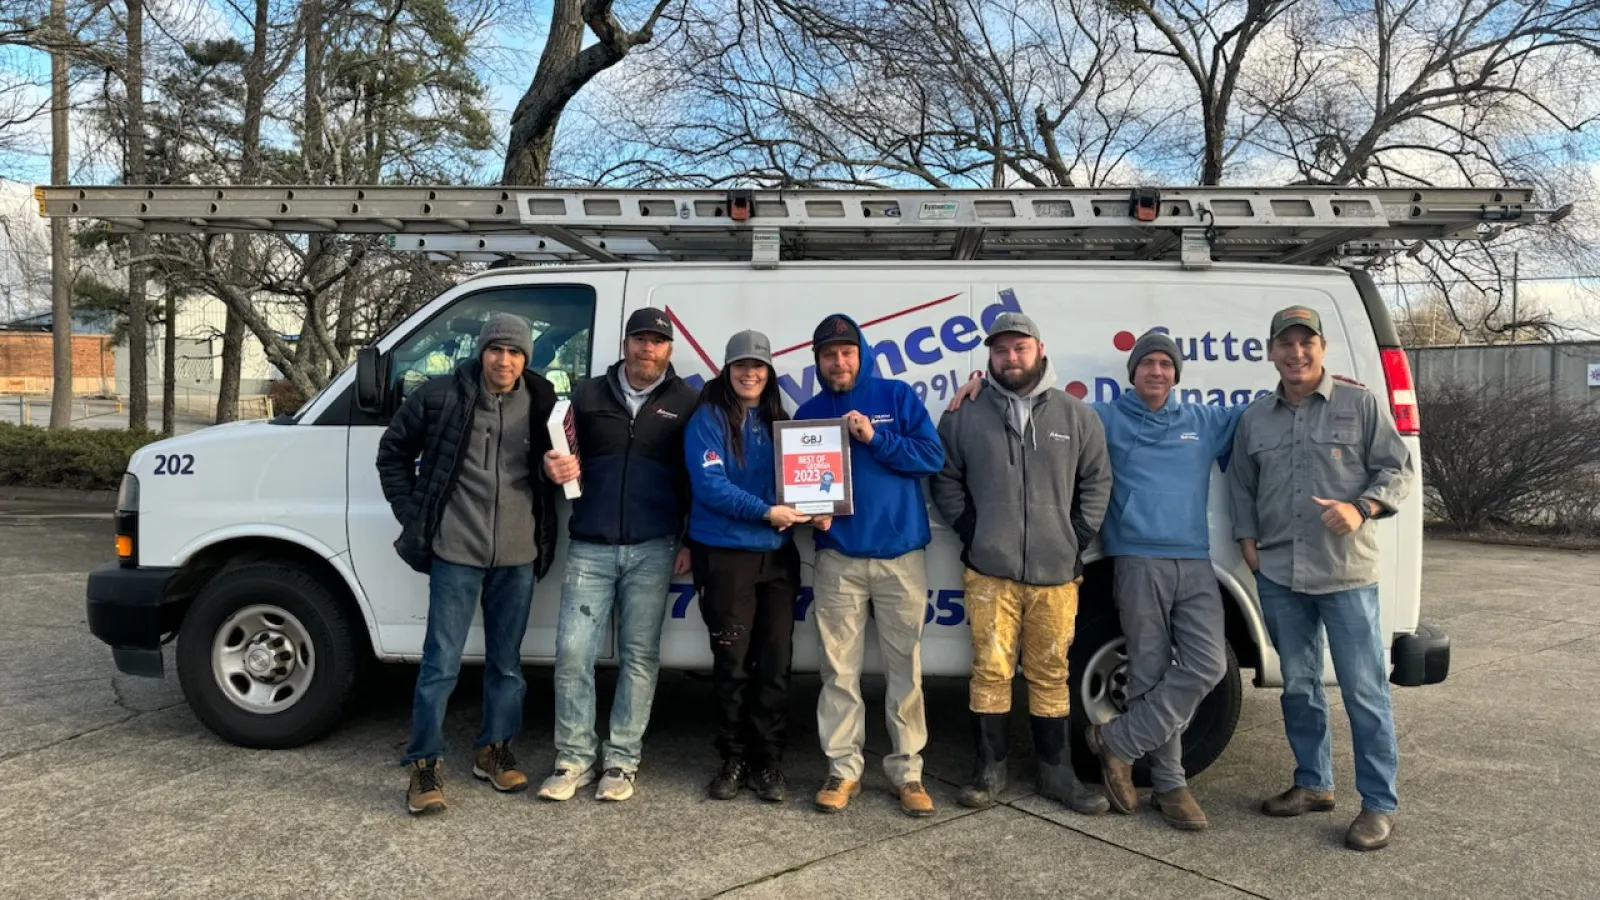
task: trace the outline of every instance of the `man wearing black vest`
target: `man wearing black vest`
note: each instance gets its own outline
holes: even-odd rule
[[[690,496],[683,453],[684,433],[699,393],[676,375],[670,363],[674,328],[665,312],[645,306],[628,318],[622,359],[601,376],[581,380],[572,395],[578,435],[577,456],[548,452],[544,472],[556,485],[580,478],[581,496],[573,502],[557,638],[555,743],[557,754],[553,772],[540,786],[539,797],[562,802],[599,777],[595,799],[620,802],[632,796],[659,671],[660,641],[671,576],[689,572],[688,551],[681,546]],[[596,731],[595,667],[614,608],[617,613],[619,668],[607,739],[602,747]]]

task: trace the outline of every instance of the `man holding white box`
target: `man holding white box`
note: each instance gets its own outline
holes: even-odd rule
[[[540,798],[562,802],[599,777],[595,799],[621,802],[632,796],[659,671],[660,641],[671,576],[689,572],[689,553],[681,547],[690,499],[684,457],[684,432],[697,403],[699,393],[676,375],[670,363],[674,329],[665,311],[644,306],[628,318],[622,359],[601,376],[581,380],[571,395],[579,457],[550,450],[544,468],[551,482],[564,485],[581,477],[581,493],[573,502],[557,636],[555,740],[557,755],[553,771],[539,789]],[[615,605],[617,611],[619,667],[608,736],[603,747],[596,732],[595,667]]]

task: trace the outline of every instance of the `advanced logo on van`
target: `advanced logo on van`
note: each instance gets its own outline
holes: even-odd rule
[[[999,299],[973,318],[964,312],[952,315],[937,324],[921,324],[895,337],[881,338],[881,327],[909,315],[946,304],[964,295],[960,291],[858,324],[872,349],[879,377],[905,379],[924,401],[949,399],[968,379],[985,376],[985,370],[969,370],[964,359],[944,371],[937,366],[950,366],[954,359],[980,346],[997,316],[1007,312],[1023,312],[1015,293],[1010,288],[999,290]],[[798,406],[819,393],[815,364],[808,364],[796,375],[779,373],[779,387]],[[670,306],[664,312],[714,377],[721,370]],[[772,352],[775,364],[785,355],[809,349],[813,341],[808,340]],[[685,382],[698,389],[706,381],[702,375],[685,376]],[[906,374],[916,368],[914,380]]]

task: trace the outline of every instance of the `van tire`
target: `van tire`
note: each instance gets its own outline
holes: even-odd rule
[[[1124,638],[1115,611],[1108,615],[1103,612],[1079,621],[1074,639],[1069,651],[1069,683],[1071,690],[1071,727],[1073,760],[1076,772],[1083,780],[1099,783],[1101,776],[1098,760],[1088,748],[1084,735],[1091,722],[1086,707],[1086,694],[1100,692],[1098,685],[1085,683],[1084,678],[1096,679],[1096,674],[1087,671],[1092,665],[1103,673],[1108,654],[1120,649]],[[1237,657],[1231,643],[1224,642],[1226,670],[1221,682],[1203,699],[1183,737],[1183,764],[1187,777],[1194,777],[1216,761],[1231,741],[1242,710],[1243,688]],[[1149,763],[1141,759],[1134,766],[1135,783],[1141,787],[1150,787]]]
[[[301,746],[328,734],[340,721],[355,684],[359,659],[347,610],[326,584],[302,568],[284,563],[253,563],[225,570],[204,587],[186,614],[178,638],[176,660],[180,683],[186,699],[200,721],[225,741],[249,748],[280,749]],[[254,677],[252,666],[264,670],[263,678]]]

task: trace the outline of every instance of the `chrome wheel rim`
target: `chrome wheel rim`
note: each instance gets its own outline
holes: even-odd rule
[[[303,697],[316,671],[310,633],[296,617],[280,607],[258,603],[232,613],[218,628],[213,641],[211,660],[216,683],[225,697],[237,707],[253,714],[273,714],[289,709]]]
[[[1128,703],[1128,661],[1125,638],[1118,638],[1104,644],[1091,656],[1080,678],[1079,707],[1092,724],[1106,724],[1117,716],[1126,712]]]

